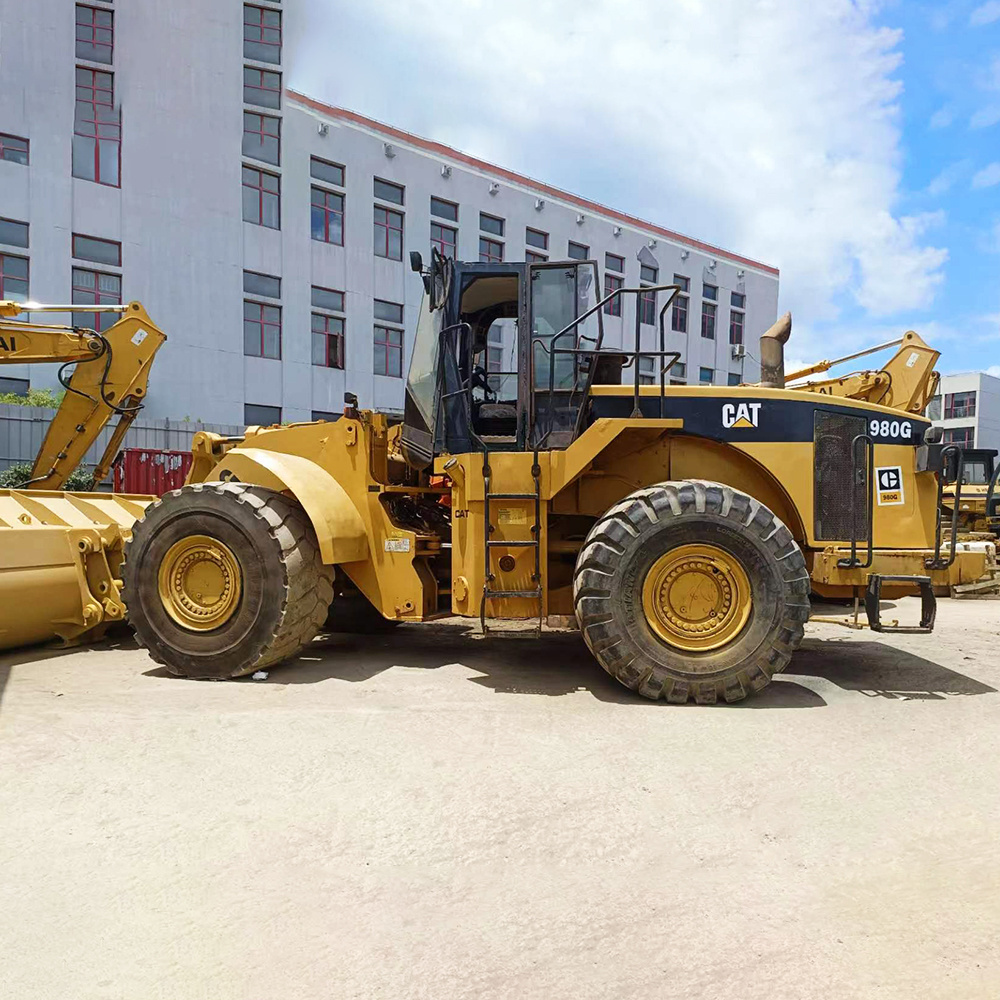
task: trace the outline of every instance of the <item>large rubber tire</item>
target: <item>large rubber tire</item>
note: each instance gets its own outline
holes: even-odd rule
[[[126,547],[122,576],[128,617],[140,644],[146,647],[151,657],[177,675],[201,679],[229,679],[267,668],[294,655],[318,633],[333,598],[334,567],[323,565],[311,523],[297,502],[271,490],[234,483],[204,483],[173,491],[151,505],[136,526]],[[160,564],[172,545],[189,535],[207,535],[227,546],[239,562],[243,592],[230,620],[210,631],[193,631],[178,624],[166,611],[157,586]]]
[[[744,493],[711,481],[667,482],[635,492],[611,509],[593,526],[578,557],[574,581],[575,610],[586,643],[605,670],[629,688],[646,697],[676,702],[738,701],[766,686],[787,664],[803,637],[803,626],[809,615],[809,577],[802,552],[785,525],[765,506]],[[751,588],[752,608],[744,628],[721,648],[703,652],[684,651],[667,642],[651,628],[643,608],[643,586],[650,567],[671,548],[701,543],[729,552],[744,570]]]

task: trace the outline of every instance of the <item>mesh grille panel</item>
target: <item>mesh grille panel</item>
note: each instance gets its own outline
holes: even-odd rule
[[[868,491],[866,454],[859,442],[858,449],[858,468],[855,475],[851,452],[853,437],[867,432],[867,420],[863,418],[816,410],[814,428],[815,454],[815,537],[821,541],[866,540],[868,531],[867,500]],[[851,492],[854,475],[857,479],[853,485],[856,520],[852,523]]]

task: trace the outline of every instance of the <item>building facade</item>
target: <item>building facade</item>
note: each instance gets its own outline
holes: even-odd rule
[[[140,299],[169,337],[153,372],[147,404],[152,417],[230,424],[301,420],[338,414],[349,389],[367,406],[398,411],[423,284],[407,265],[409,250],[427,255],[432,245],[463,260],[594,259],[604,290],[675,281],[686,288],[668,317],[669,348],[682,354],[672,380],[724,384],[758,379],[757,338],[777,317],[778,270],[341,109],[291,91],[285,19],[304,16],[296,6],[272,0],[175,0],[168,4],[57,0],[0,0],[0,298],[76,304],[75,322],[90,326],[108,318],[85,312],[88,304]],[[606,346],[633,338],[636,303],[631,296],[604,311]],[[6,388],[55,386],[53,366],[0,371]],[[491,337],[490,368],[509,367],[512,332],[499,326]],[[639,305],[645,346],[653,347],[659,304],[650,295]],[[644,361],[643,379],[653,381],[652,361]]]
[[[928,406],[927,416],[943,430],[943,440],[947,443],[955,443],[971,448],[1000,450],[1000,379],[981,372],[942,375],[938,393]]]

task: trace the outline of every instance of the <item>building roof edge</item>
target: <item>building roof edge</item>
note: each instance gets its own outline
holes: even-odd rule
[[[333,118],[359,125],[423,150],[494,175],[505,180],[629,226],[651,232],[690,248],[711,254],[732,263],[742,264],[775,277],[780,276],[778,268],[670,230],[658,225],[544,183],[462,152],[442,143],[421,137],[347,109],[327,104],[288,88],[285,93],[293,102]]]

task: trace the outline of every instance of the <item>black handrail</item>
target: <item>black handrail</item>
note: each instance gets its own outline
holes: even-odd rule
[[[962,481],[964,476],[964,451],[961,446],[952,444],[944,447],[940,453],[941,465],[938,481],[937,512],[934,557],[925,560],[925,569],[940,570],[948,569],[955,561],[957,550],[958,521],[960,508]],[[941,557],[942,523],[941,510],[947,467],[947,455],[953,452],[957,457],[957,463],[955,484],[956,488],[953,502],[949,556],[946,560]]]
[[[874,504],[874,441],[869,434],[859,434],[853,438],[851,447],[852,463],[852,477],[850,499],[851,523],[851,557],[838,559],[838,568],[869,568],[873,562],[873,526]],[[857,516],[858,454],[858,442],[865,442],[865,453],[867,458],[865,483],[867,487],[867,554],[866,561],[862,564],[857,557],[857,537],[858,533]]]
[[[995,520],[1000,522],[1000,508],[995,515],[990,511],[995,501],[998,485],[1000,485],[1000,462],[993,473],[987,489],[985,512],[987,530],[993,530]]]
[[[573,331],[585,320],[617,297],[628,294],[639,296],[645,293],[656,293],[660,291],[673,291],[662,307],[659,317],[661,351],[641,350],[641,313],[637,302],[635,330],[635,350],[629,358],[635,364],[633,417],[642,416],[639,406],[640,388],[638,357],[672,357],[670,363],[662,367],[660,374],[660,415],[663,416],[663,399],[665,395],[665,372],[680,359],[680,352],[665,350],[665,317],[667,309],[682,288],[675,284],[657,285],[615,289],[551,338],[532,338],[529,362],[531,366],[529,384],[534,387],[534,346],[538,344],[549,357],[549,383],[548,390],[550,405],[554,394],[555,355],[598,355],[603,341],[603,323],[594,348],[562,348],[555,346],[559,340]],[[590,365],[582,391],[584,400],[592,385],[596,365]],[[574,438],[579,435],[584,414],[582,402],[574,430]],[[550,427],[539,442],[540,447],[555,428]],[[574,378],[574,385],[570,392],[571,405],[577,390]],[[622,353],[629,357],[628,353],[623,349]]]

